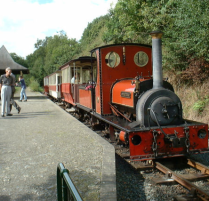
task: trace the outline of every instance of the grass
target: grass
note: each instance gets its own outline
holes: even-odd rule
[[[40,86],[40,85],[37,80],[31,79],[30,82],[29,86],[31,90],[32,91],[39,92],[43,92],[43,88],[41,87]]]
[[[176,74],[169,73],[169,79],[168,81],[173,85],[175,92],[179,97],[182,103],[183,109],[183,117],[186,119],[192,120],[200,122],[207,123],[209,122],[209,114],[208,116],[209,108],[209,96],[208,92],[209,86],[209,80],[205,82],[202,84],[194,86],[192,85],[187,85],[181,82]],[[166,75],[168,75],[167,72]]]
[[[15,87],[15,94],[20,94],[21,88],[22,87]]]

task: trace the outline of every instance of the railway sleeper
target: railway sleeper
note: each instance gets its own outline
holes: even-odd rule
[[[209,175],[205,174],[197,173],[198,174],[192,173],[194,174],[183,174],[179,175],[178,173],[178,175],[189,181],[195,181],[204,179],[209,178]],[[166,174],[162,177],[152,178],[154,179],[152,179],[155,184],[161,184],[172,183],[176,183],[176,180],[172,178],[172,175],[168,173]]]

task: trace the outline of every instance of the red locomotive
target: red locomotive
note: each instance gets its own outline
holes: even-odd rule
[[[161,32],[152,32],[152,46],[137,44],[121,44],[104,46],[93,49],[90,57],[82,57],[72,60],[60,67],[60,69],[53,74],[46,77],[46,80],[53,76],[53,83],[49,81],[49,85],[45,84],[46,92],[56,98],[60,98],[67,107],[74,107],[81,116],[90,119],[92,124],[100,122],[104,124],[109,133],[111,141],[116,141],[129,147],[129,158],[133,160],[150,160],[158,158],[166,158],[194,154],[203,153],[208,151],[208,125],[206,124],[183,119],[182,113],[182,104],[179,98],[174,92],[172,85],[162,78],[162,67]],[[50,87],[48,92],[47,87]]]

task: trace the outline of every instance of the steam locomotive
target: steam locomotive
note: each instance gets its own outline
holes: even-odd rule
[[[102,46],[91,50],[91,56],[81,57],[72,60],[61,66],[58,70],[44,78],[44,83],[45,93],[62,102],[67,109],[73,107],[78,114],[84,119],[89,120],[92,125],[100,123],[104,125],[106,133],[110,135],[110,140],[124,145],[129,148],[129,158],[134,161],[139,161],[150,160],[158,158],[167,158],[208,152],[208,125],[206,124],[183,119],[183,113],[181,100],[174,92],[172,85],[163,78],[162,67],[162,53],[161,42],[162,32],[151,32],[152,40],[152,46],[139,44],[118,44]]]

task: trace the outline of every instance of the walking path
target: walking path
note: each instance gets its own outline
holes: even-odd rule
[[[14,107],[12,110],[13,116],[9,117],[0,118],[0,201],[39,201],[37,200],[51,201],[56,200],[56,172],[58,163],[62,162],[69,171],[71,177],[84,200],[94,201],[95,200],[116,200],[116,186],[115,163],[115,151],[113,147],[88,128],[41,94],[37,92],[31,92],[27,89],[28,102],[17,102],[22,109],[19,115]]]

